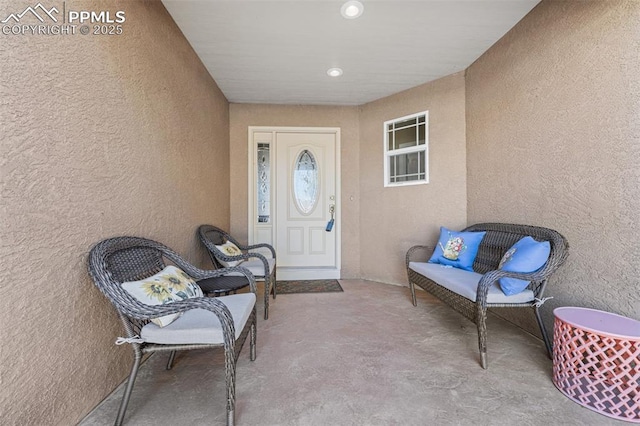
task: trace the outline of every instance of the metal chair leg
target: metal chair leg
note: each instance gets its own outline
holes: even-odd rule
[[[553,357],[552,352],[553,354],[553,348],[548,336],[546,332],[546,329],[543,322],[539,312],[539,308],[536,306],[534,306],[535,316],[536,314],[536,319],[540,328],[541,333],[547,352],[549,358],[552,359]]]
[[[166,366],[166,370],[171,370],[175,359],[176,351],[174,350],[175,351],[171,351],[169,357],[168,362]]]
[[[265,292],[264,297],[264,319],[266,320],[268,319],[269,303],[269,294],[271,290],[270,280],[266,277],[265,276],[264,285],[265,287],[264,292]]]
[[[488,366],[486,348],[483,353],[481,350],[480,355],[480,359],[481,365],[483,369],[487,369]]]
[[[479,307],[478,309],[476,321],[478,333],[478,338],[480,357],[480,362],[483,369],[487,369],[488,365],[487,356],[487,348],[486,343],[487,339],[486,324],[486,311]]]
[[[122,425],[125,414],[130,398],[140,364],[142,356],[137,354],[136,354],[134,358],[134,362],[132,366],[130,374],[121,403],[119,409],[116,421],[115,422],[115,426],[119,426]]]
[[[236,369],[235,354],[231,353],[232,354],[227,353],[225,356],[226,380],[227,394],[227,426],[234,426],[235,420],[235,377]]]
[[[254,321],[250,329],[250,359],[251,361],[255,361],[256,357],[256,345],[257,335],[256,322]]]
[[[417,302],[414,283],[410,281],[409,284],[411,292],[413,306],[417,306]]]
[[[276,273],[275,268],[272,275],[272,279],[273,293],[273,299],[275,300],[277,295],[276,288],[277,281],[276,277]]]

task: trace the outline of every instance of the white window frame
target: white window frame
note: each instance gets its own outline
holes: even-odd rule
[[[392,187],[425,184],[429,183],[429,120],[428,111],[421,112],[390,120],[384,122],[383,126],[384,162],[384,187]],[[419,117],[425,116],[425,141],[424,145],[416,145],[411,147],[389,150],[388,131],[388,126],[393,123],[407,120]],[[389,161],[391,157],[405,154],[416,153],[417,152],[424,152],[425,160],[425,175],[424,179],[419,179],[410,181],[398,182],[390,182],[390,178]]]

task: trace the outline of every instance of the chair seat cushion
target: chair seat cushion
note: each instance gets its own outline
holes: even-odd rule
[[[141,329],[140,336],[145,342],[163,344],[220,344],[224,342],[220,321],[213,312],[203,309],[193,309],[186,312],[172,323],[162,328],[150,322]],[[254,307],[256,300],[255,293],[244,293],[227,296],[216,298],[227,306],[233,318],[235,329],[236,339],[239,337]]]
[[[240,263],[238,266],[244,267],[250,270],[253,275],[257,277],[263,277],[266,275],[270,275],[273,270],[274,266],[275,266],[276,260],[272,258],[267,258],[268,263],[269,267],[269,272],[265,274],[263,261],[255,258],[251,258]]]
[[[408,267],[412,270],[430,279],[443,287],[472,301],[476,302],[477,286],[483,275],[478,273],[465,270],[444,265],[420,262],[410,262]],[[524,303],[534,301],[534,294],[529,288],[515,295],[507,296],[502,292],[498,282],[494,282],[489,289],[487,299],[487,303],[491,304],[496,303]]]

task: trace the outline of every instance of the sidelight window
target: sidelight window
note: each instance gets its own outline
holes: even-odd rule
[[[270,176],[271,172],[270,167],[270,144],[266,143],[258,143],[257,148],[257,201],[258,223],[270,223],[270,213],[271,209],[270,202]]]

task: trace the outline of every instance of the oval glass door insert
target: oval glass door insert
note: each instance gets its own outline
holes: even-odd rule
[[[313,211],[318,201],[319,193],[319,175],[317,162],[312,153],[308,150],[303,150],[298,156],[294,166],[293,185],[293,194],[296,206],[300,213],[307,215]]]

